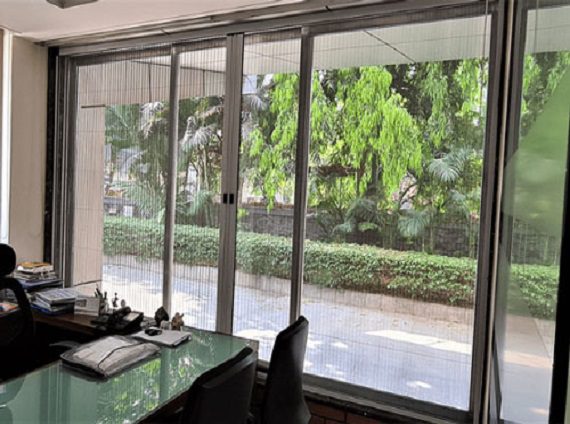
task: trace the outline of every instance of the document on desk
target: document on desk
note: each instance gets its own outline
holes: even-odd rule
[[[164,346],[171,347],[175,347],[190,339],[192,337],[190,332],[183,331],[161,330],[157,328],[161,334],[153,335],[146,334],[144,330],[137,333],[132,336],[135,338],[153,343]]]
[[[128,337],[118,336],[110,336],[78,347],[70,350],[62,354],[61,358],[64,364],[77,370],[85,372],[91,375],[107,378],[117,374],[126,369],[142,361],[159,353],[160,348],[150,343],[145,343]]]

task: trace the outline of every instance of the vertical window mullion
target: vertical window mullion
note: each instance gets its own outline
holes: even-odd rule
[[[299,106],[296,154],[294,218],[292,261],[291,288],[290,321],[293,322],[299,317],[301,310],[303,275],[305,227],[307,204],[307,194],[309,159],[310,135],[311,93],[312,67],[313,49],[314,39],[305,28],[302,33],[301,48],[301,62],[299,92]]]
[[[472,357],[470,407],[477,421],[482,420],[489,412],[493,339],[492,335],[495,318],[496,287],[498,252],[498,235],[501,195],[500,188],[503,183],[502,167],[504,162],[505,146],[503,130],[506,124],[501,112],[504,106],[501,102],[502,97],[510,88],[508,84],[509,78],[504,78],[510,70],[510,63],[504,59],[506,54],[513,47],[503,42],[506,38],[510,41],[509,31],[513,32],[508,23],[512,18],[506,6],[497,10],[491,15],[491,50],[489,56],[489,88],[487,96],[488,109],[487,113],[486,136],[483,162],[484,170],[481,198],[481,224],[480,229],[477,277],[475,299],[475,315]]]
[[[179,80],[180,67],[179,54],[173,47],[171,57],[170,78],[168,132],[169,135],[167,179],[165,198],[165,214],[164,237],[163,266],[163,306],[170,314],[172,303],[172,285],[174,253],[174,231],[176,208],[177,178],[178,158],[178,128]]]
[[[61,192],[62,194],[61,204],[62,212],[62,239],[64,242],[63,263],[58,267],[63,274],[64,283],[66,287],[71,287],[74,281],[73,254],[73,237],[75,221],[75,170],[76,166],[75,161],[75,147],[76,137],[75,133],[78,110],[78,65],[73,61],[66,67],[65,84],[65,89],[68,94],[64,107],[63,115],[65,120],[63,139],[63,168],[65,173],[61,180],[62,188]]]
[[[244,38],[242,33],[227,36],[226,67],[226,87],[224,105],[222,154],[222,198],[236,199],[238,183],[241,107]],[[216,322],[216,331],[232,334],[233,324],[235,269],[237,201],[221,203],[220,214],[220,241],[218,269],[218,292]]]

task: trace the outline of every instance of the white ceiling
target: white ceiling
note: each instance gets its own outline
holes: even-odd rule
[[[321,35],[316,37],[313,63],[314,69],[335,69],[356,66],[388,65],[421,62],[454,60],[470,58],[488,57],[490,48],[490,35],[491,25],[490,18],[480,17],[452,19],[432,22]],[[300,62],[300,39],[253,43],[247,37],[244,52],[244,74],[251,75],[278,73],[299,72]],[[530,12],[525,49],[527,53],[570,50],[570,6],[542,10],[537,17],[534,12]],[[181,55],[181,65],[186,68],[220,72],[224,73],[226,66],[225,48],[218,47],[210,49],[186,52]],[[169,58],[152,58],[141,60],[153,63],[161,63]],[[537,22],[539,31],[534,31]]]
[[[0,0],[0,26],[10,30],[24,37],[37,41],[46,41],[71,36],[75,36],[127,28],[145,24],[165,22],[177,19],[198,17],[243,9],[266,7],[277,4],[297,3],[301,0],[100,0],[96,2],[67,9],[61,9],[42,0]]]

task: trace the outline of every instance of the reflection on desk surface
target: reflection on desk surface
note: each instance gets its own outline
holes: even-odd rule
[[[156,411],[187,390],[197,377],[235,355],[243,348],[251,343],[244,339],[193,329],[192,340],[174,349],[162,348],[159,356],[106,381],[93,381],[69,371],[58,362],[6,383],[0,383],[0,411],[4,409],[2,417],[11,421],[2,424],[37,423],[76,424],[81,423],[134,423]]]

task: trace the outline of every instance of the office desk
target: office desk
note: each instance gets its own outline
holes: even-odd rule
[[[201,330],[192,329],[192,340],[174,349],[162,348],[159,357],[146,361],[123,373],[106,381],[95,381],[70,371],[57,362],[6,383],[0,383],[0,405],[5,405],[0,411],[3,415],[3,422],[39,424],[55,423],[60,424],[101,423],[133,423],[153,418],[162,410],[180,402],[186,392],[197,377],[233,356],[246,346],[258,349],[258,342]]]
[[[91,322],[95,318],[91,316],[81,315],[76,315],[72,313],[52,316],[44,314],[33,309],[32,313],[36,324],[44,325],[49,327],[56,328],[69,332],[83,334],[87,336],[94,337],[100,336],[101,334]]]

